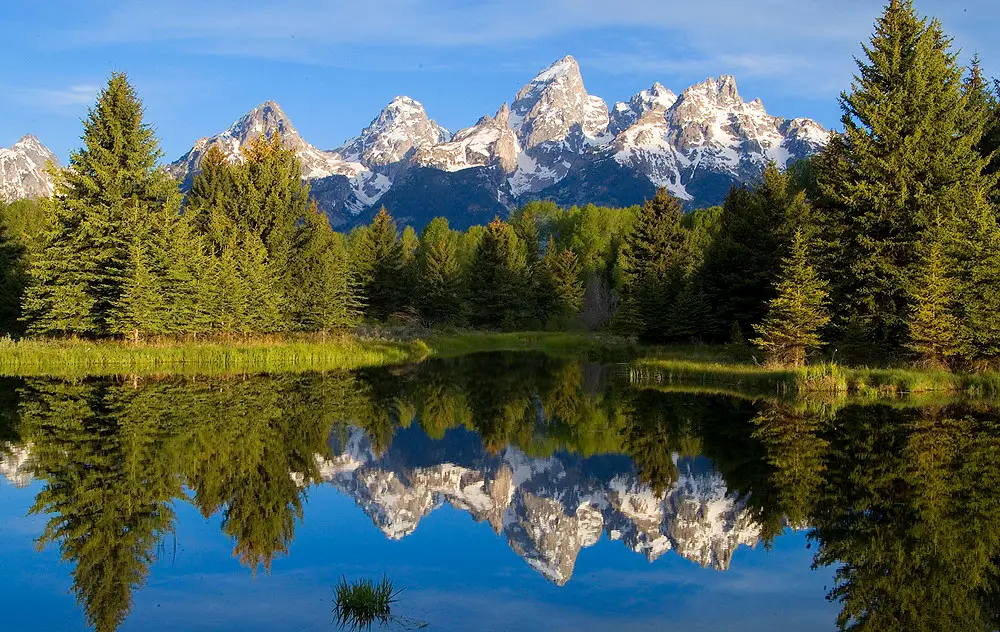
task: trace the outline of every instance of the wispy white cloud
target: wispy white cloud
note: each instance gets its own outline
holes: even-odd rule
[[[12,93],[15,99],[24,105],[49,109],[73,109],[83,105],[89,105],[95,102],[99,88],[94,85],[73,85],[63,88],[45,88],[25,87],[14,89]]]

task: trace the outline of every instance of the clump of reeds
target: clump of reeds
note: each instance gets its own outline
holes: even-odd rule
[[[395,589],[391,580],[385,576],[378,582],[368,579],[363,579],[348,583],[347,578],[342,578],[335,589],[335,597],[334,614],[336,622],[341,629],[359,630],[369,630],[377,622],[384,626],[394,619],[391,610],[393,604],[397,602],[400,590]]]

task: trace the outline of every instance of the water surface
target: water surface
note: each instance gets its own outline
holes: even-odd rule
[[[482,354],[410,367],[345,373],[195,378],[10,379],[0,384],[0,553],[5,627],[36,630],[332,630],[332,588],[340,578],[389,576],[404,591],[396,608],[402,629],[426,622],[433,630],[996,630],[995,560],[1000,549],[1000,437],[991,405],[965,402],[858,404],[751,399],[680,389],[634,389],[611,367],[528,354]]]

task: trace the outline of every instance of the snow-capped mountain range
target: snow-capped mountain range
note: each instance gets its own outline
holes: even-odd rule
[[[782,167],[819,151],[829,133],[809,118],[784,119],[767,114],[760,100],[744,102],[731,75],[707,80],[676,94],[658,83],[613,106],[586,91],[578,63],[569,55],[542,71],[490,116],[452,134],[430,118],[421,103],[403,95],[395,98],[355,137],[331,150],[321,150],[304,140],[279,105],[271,100],[257,107],[219,134],[198,140],[190,150],[166,169],[189,186],[207,148],[219,145],[232,160],[239,160],[241,146],[259,134],[278,134],[287,146],[296,149],[303,164],[303,177],[312,183],[312,193],[337,227],[365,221],[383,204],[401,221],[420,227],[436,215],[445,215],[459,228],[487,221],[530,199],[551,199],[563,204],[637,204],[663,186],[692,208],[720,203],[733,183],[752,181],[771,160]],[[44,195],[49,184],[31,175],[38,160],[13,160],[0,150],[0,187],[10,197]]]
[[[761,532],[740,500],[728,492],[722,477],[704,457],[675,459],[680,476],[670,489],[659,494],[641,482],[629,458],[617,454],[586,458],[562,453],[546,458],[533,458],[512,446],[495,455],[485,451],[476,434],[457,429],[430,445],[416,432],[397,438],[383,455],[376,455],[365,432],[352,427],[333,459],[316,458],[323,479],[351,497],[387,537],[398,540],[414,532],[422,518],[447,503],[490,525],[527,563],[550,580],[561,585],[569,580],[581,549],[594,545],[605,535],[653,561],[670,550],[702,566],[726,571],[738,546],[756,546]]]
[[[0,147],[0,202],[9,202],[19,199],[45,197],[52,194],[54,187],[53,179],[47,170],[48,163],[59,167],[58,158],[33,135],[26,135],[8,149]]]

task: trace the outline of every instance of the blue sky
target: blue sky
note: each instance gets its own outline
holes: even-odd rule
[[[812,117],[831,127],[839,124],[838,93],[850,85],[853,61],[883,5],[877,0],[564,0],[402,0],[265,2],[261,0],[175,0],[166,3],[143,0],[49,1],[6,3],[0,23],[0,146],[9,146],[25,133],[34,133],[63,159],[79,144],[80,121],[110,71],[127,71],[146,104],[147,117],[156,127],[169,161],[178,157],[200,137],[221,131],[249,109],[270,98],[279,102],[307,140],[321,148],[333,148],[365,126],[394,95],[405,94],[422,101],[432,117],[451,130],[473,124],[482,114],[493,113],[541,68],[569,53],[578,59],[588,91],[613,104],[658,81],[677,92],[709,76],[735,74],[744,100],[760,97],[771,114]],[[966,59],[978,50],[988,74],[1000,74],[1000,9],[995,0],[916,0],[919,12],[939,17]]]

